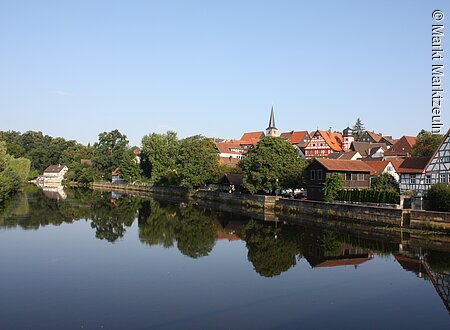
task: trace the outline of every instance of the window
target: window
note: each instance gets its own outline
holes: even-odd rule
[[[445,173],[441,173],[440,176],[440,182],[442,183],[446,183],[446,175]]]
[[[425,183],[428,184],[432,183],[431,182],[431,175],[426,175]]]
[[[352,178],[352,177],[351,173],[345,173],[345,179],[346,181],[350,181]]]
[[[360,173],[358,174],[357,175],[357,181],[364,181],[364,174]]]
[[[317,178],[318,180],[322,180],[323,179],[322,174],[322,170],[317,170]]]
[[[410,184],[415,184],[416,182],[416,176],[415,174],[411,174],[410,177]]]
[[[315,180],[315,170],[311,170],[310,174],[310,178],[311,180]]]

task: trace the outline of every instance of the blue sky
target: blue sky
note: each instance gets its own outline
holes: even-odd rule
[[[60,1],[17,1],[1,0],[0,5],[0,130],[40,130],[49,135],[75,139],[83,143],[96,141],[99,133],[117,128],[128,136],[132,144],[139,145],[143,135],[153,132],[177,131],[181,137],[198,134],[210,137],[239,138],[244,131],[264,130],[267,126],[271,106],[274,106],[276,123],[280,131],[326,129],[342,130],[360,117],[367,128],[396,137],[403,135],[416,135],[421,128],[431,130],[431,30],[433,9],[441,9],[446,15],[444,45],[450,58],[450,6],[448,1],[229,1]],[[450,101],[444,100],[443,119],[447,131],[450,118]],[[444,62],[446,74],[444,88],[448,90],[450,75],[447,57]]]

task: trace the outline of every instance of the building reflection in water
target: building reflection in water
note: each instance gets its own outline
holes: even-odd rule
[[[62,185],[56,185],[52,186],[46,185],[48,186],[40,186],[42,189],[45,196],[49,199],[55,200],[57,201],[64,200],[68,197],[67,196]]]

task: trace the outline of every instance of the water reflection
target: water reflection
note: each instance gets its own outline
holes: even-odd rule
[[[423,279],[432,283],[446,307],[450,312],[450,250],[441,242],[432,245],[432,241],[426,240],[428,246],[414,245],[414,240],[410,237],[395,239],[387,236],[383,239],[370,237],[370,231],[352,232],[344,232],[308,224],[295,224],[287,222],[266,222],[225,212],[204,209],[187,203],[179,204],[155,199],[79,189],[67,189],[63,196],[60,191],[43,191],[33,186],[27,186],[22,193],[6,203],[0,211],[0,228],[19,227],[25,229],[37,229],[43,226],[52,225],[57,226],[80,220],[88,220],[98,239],[113,243],[121,239],[137,218],[138,236],[139,241],[149,247],[157,245],[167,248],[176,248],[185,256],[195,259],[208,256],[214,248],[218,240],[233,242],[241,240],[246,247],[248,260],[252,265],[255,272],[263,277],[275,277],[287,272],[304,259],[312,269],[342,267],[355,270],[373,261],[375,256],[393,256],[401,269],[410,272]]]

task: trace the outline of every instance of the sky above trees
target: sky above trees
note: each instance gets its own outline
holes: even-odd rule
[[[213,137],[239,138],[243,131],[264,130],[267,126],[270,109],[274,105],[277,126],[280,131],[326,129],[342,130],[360,117],[366,128],[397,137],[404,135],[416,135],[422,128],[431,130],[431,12],[440,8],[447,16],[443,22],[450,21],[450,6],[447,1],[308,1],[86,1],[7,1],[0,2],[0,37],[2,41],[0,56],[0,130],[38,130],[53,136],[60,136],[86,143],[96,141],[98,132],[118,129],[128,136],[132,145],[139,145],[143,135],[153,132],[177,131],[181,138],[197,134]],[[444,105],[443,118],[445,123],[449,117]],[[444,89],[448,90],[448,83],[444,78]],[[445,35],[444,46],[449,44]]]

